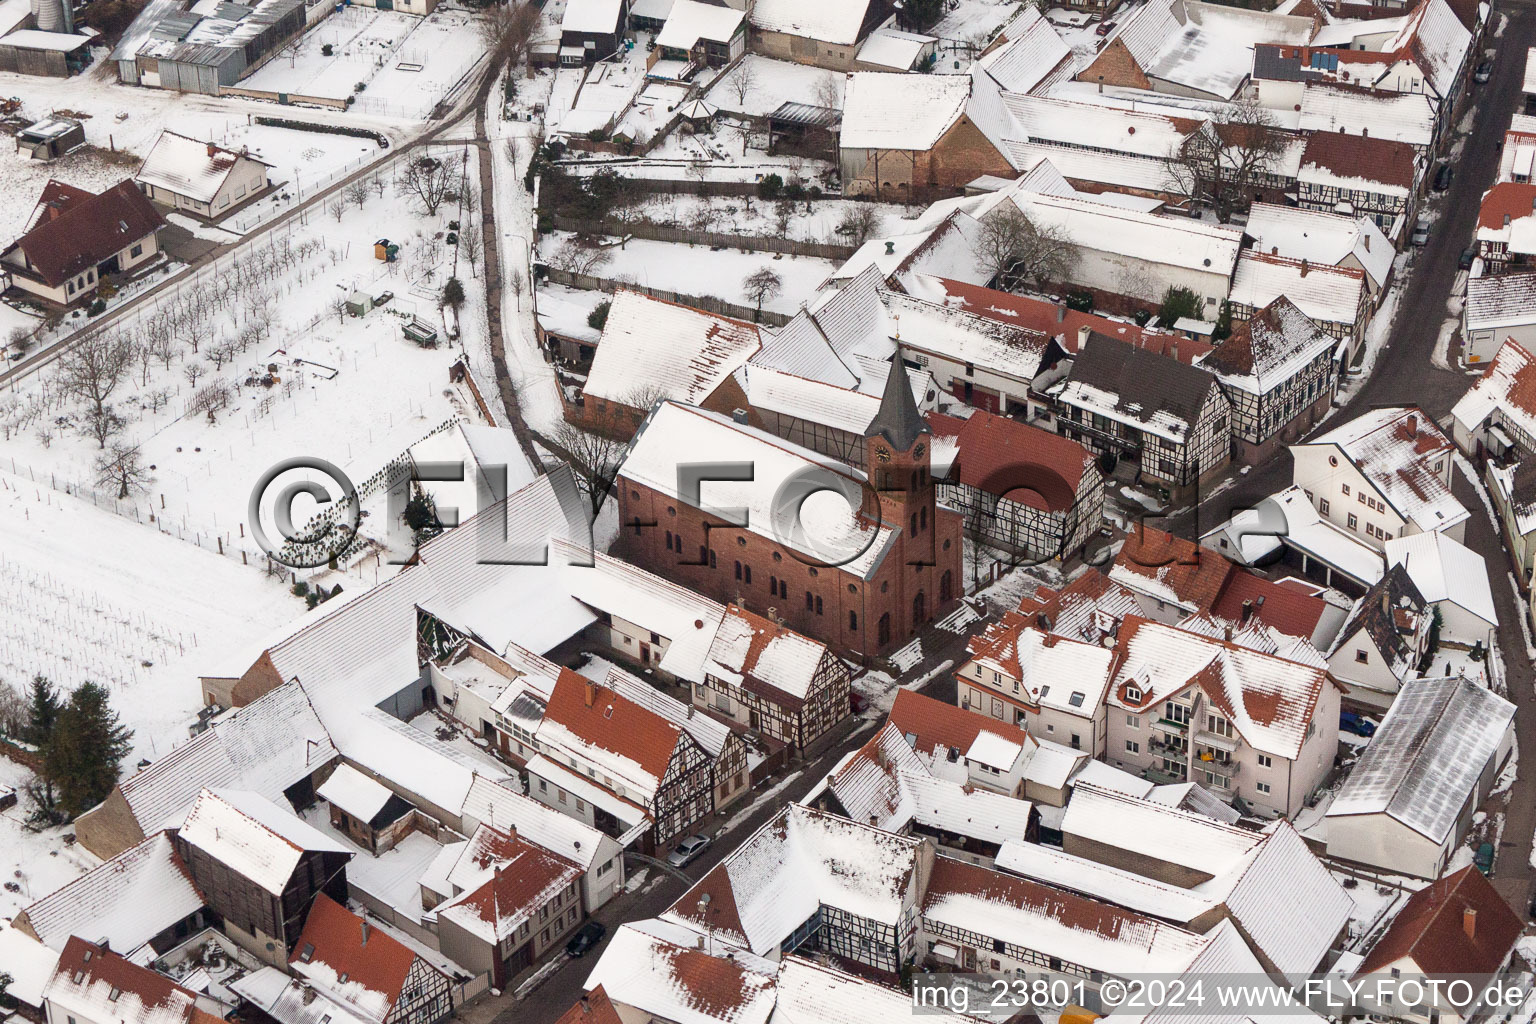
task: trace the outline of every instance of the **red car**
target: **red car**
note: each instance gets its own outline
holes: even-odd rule
[[[850,707],[853,714],[861,714],[869,708],[870,704],[868,699],[862,694],[854,690],[850,690]]]
[[[1102,37],[1108,35],[1115,27],[1117,23],[1112,21],[1101,23],[1095,30],[1095,34]]]

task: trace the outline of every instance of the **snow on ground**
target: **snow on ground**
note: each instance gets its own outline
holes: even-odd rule
[[[780,230],[775,202],[751,197],[721,197],[661,194],[648,194],[634,207],[647,219],[655,223],[731,234],[786,238],[801,241],[851,245],[849,237],[836,229],[845,217],[859,209],[869,208],[880,218],[870,237],[881,237],[896,232],[900,219],[897,212],[900,208],[892,205],[858,201],[821,200],[796,202],[784,230]]]
[[[633,239],[623,249],[614,244],[608,248],[609,258],[596,272],[599,276],[686,295],[711,296],[751,308],[756,302],[744,289],[743,280],[762,268],[771,269],[782,281],[781,293],[762,302],[764,309],[791,315],[812,296],[837,267],[833,261],[808,257],[733,250],[714,251],[708,247]],[[540,257],[548,260],[571,235],[566,232],[553,232],[540,241]]]
[[[1022,7],[1022,3],[1012,2],[999,3],[994,0],[954,0],[942,18],[925,33],[946,41],[962,41],[979,46],[992,39]]]
[[[843,76],[831,71],[748,53],[731,74],[723,76],[714,83],[704,98],[721,111],[765,117],[788,99],[819,105],[824,92],[829,98],[835,97],[835,104],[840,110],[842,103]]]
[[[74,879],[100,862],[80,846],[65,845],[62,836],[72,830],[67,827],[52,828],[40,833],[32,831],[25,823],[32,806],[23,789],[31,779],[31,772],[12,761],[0,756],[0,787],[14,787],[19,795],[18,805],[0,813],[0,877],[8,886],[0,889],[0,920],[8,920],[23,908]]]
[[[454,250],[441,236],[458,211],[445,204],[433,218],[420,214],[385,181],[382,198],[371,191],[363,209],[349,207],[337,221],[329,210],[317,210],[283,228],[277,241],[308,252],[208,317],[198,354],[183,349],[169,368],[153,363],[145,383],[138,366],[112,397],[113,407],[130,421],[122,438],[138,444],[154,476],[147,492],[133,498],[143,511],[155,510],[165,526],[222,538],[228,547],[254,546],[241,535],[251,489],[268,466],[295,455],[317,456],[338,465],[360,484],[419,439],[451,419],[472,413],[459,392],[448,388],[448,368],[461,355],[446,337],[437,297],[453,268]],[[100,448],[67,424],[41,433],[41,425],[64,415],[80,423],[77,406],[39,399],[44,381],[34,376],[23,382],[16,397],[0,398],[0,424],[10,435],[6,452],[21,468],[46,469],[58,479],[90,484]],[[480,278],[461,263],[457,271],[467,295],[459,320],[467,338],[484,338],[484,301]],[[250,305],[265,298],[269,332],[217,368],[215,353],[262,315]],[[360,318],[338,315],[335,304],[356,289],[375,297],[389,290],[395,298]],[[211,417],[189,409],[193,397],[217,379],[231,388],[230,402]],[[400,329],[416,315],[440,331],[440,347],[424,350],[403,337]],[[374,257],[373,240],[382,235],[402,246],[397,262],[383,263]],[[314,505],[304,498],[295,509],[296,522],[313,515]],[[203,369],[195,390],[184,374],[188,364]],[[484,382],[492,380],[485,360],[471,357]],[[456,160],[455,149],[437,150],[442,159]],[[274,383],[263,386],[271,366]]]
[[[109,686],[114,706],[134,732],[134,750],[127,762],[161,755],[187,737],[185,726],[203,703],[196,680],[199,670],[257,641],[303,611],[303,604],[261,572],[199,548],[7,472],[8,461],[0,457],[0,532],[9,537],[0,574],[10,583],[0,593],[5,612],[0,630],[0,680],[19,687],[37,671],[69,689],[90,678]]]

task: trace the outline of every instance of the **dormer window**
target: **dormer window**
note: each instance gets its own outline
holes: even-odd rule
[[[1137,686],[1128,684],[1124,689],[1124,696],[1126,701],[1131,702],[1139,702],[1142,697],[1142,692]]]

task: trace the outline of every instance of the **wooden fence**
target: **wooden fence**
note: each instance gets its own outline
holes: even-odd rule
[[[588,274],[581,274],[549,267],[546,271],[549,280],[554,283],[583,290],[597,290],[611,293],[623,288],[698,309],[750,322],[755,319],[770,326],[781,326],[789,321],[790,316],[763,309],[760,314],[751,307],[729,302],[710,296],[694,296],[626,281],[619,281]]]
[[[557,213],[554,218],[555,229],[588,234],[628,235],[640,239],[782,253],[790,255],[815,257],[841,262],[851,257],[856,247],[838,243],[803,241],[783,238],[696,230],[682,226],[643,221],[622,224],[593,222]]]

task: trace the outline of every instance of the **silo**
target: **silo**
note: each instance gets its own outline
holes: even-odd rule
[[[73,23],[72,0],[31,0],[31,9],[37,29],[48,32],[73,33],[74,29]]]

